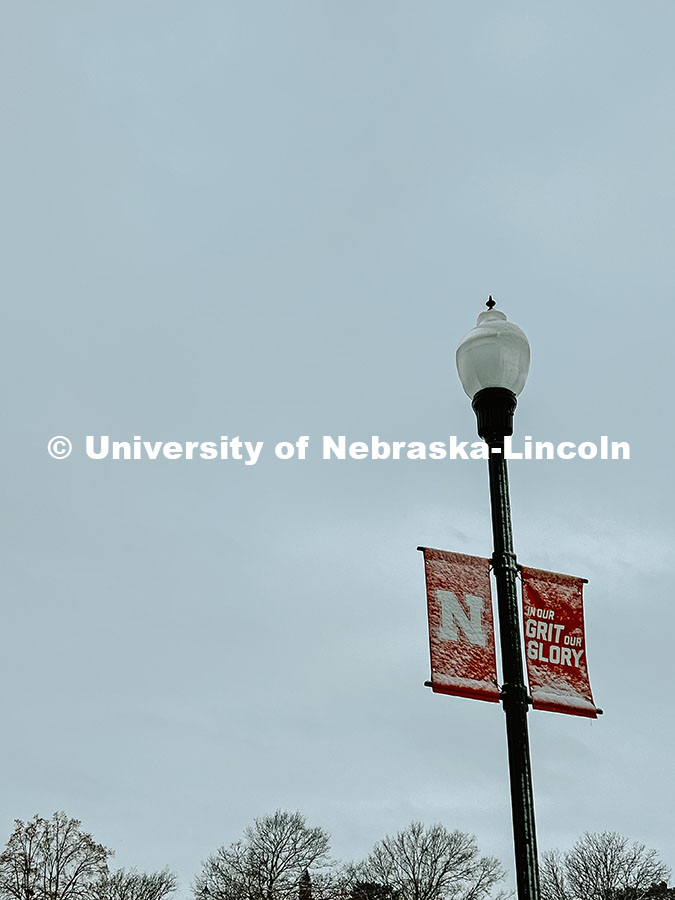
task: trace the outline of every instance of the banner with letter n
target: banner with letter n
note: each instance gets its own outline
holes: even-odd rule
[[[523,613],[526,659],[530,692],[533,699],[533,708],[594,718],[598,713],[591,691],[587,668],[582,590],[585,580],[577,577],[522,567]]]
[[[431,665],[431,688],[436,692],[495,702],[499,702],[499,690],[497,684],[495,645],[489,570],[489,560],[430,548],[420,547],[424,554],[427,595]]]

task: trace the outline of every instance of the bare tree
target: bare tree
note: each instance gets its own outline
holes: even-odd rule
[[[391,886],[379,884],[376,882],[370,882],[358,877],[351,883],[348,895],[349,900],[396,900],[394,892]]]
[[[310,900],[348,900],[346,893],[344,884],[340,881],[340,873],[332,869],[321,871],[313,871],[309,885],[302,876],[298,886],[297,900],[303,900],[303,896],[306,897],[307,887],[311,891]]]
[[[361,867],[361,882],[370,885],[371,894],[375,883],[392,892],[390,896],[404,900],[483,900],[502,879],[504,874],[496,857],[480,857],[474,836],[456,830],[451,833],[440,824],[425,828],[420,822],[414,822],[394,836],[388,836],[378,843]]]
[[[568,852],[562,854],[558,851],[543,853],[540,870],[542,900],[612,900],[621,896],[633,900],[645,900],[656,885],[669,878],[670,872],[667,866],[660,861],[655,850],[649,850],[639,842],[629,843],[628,839],[614,832],[585,833]]]
[[[285,900],[297,897],[302,876],[305,871],[319,870],[328,863],[329,837],[320,827],[309,827],[299,812],[291,813],[279,810],[272,815],[256,819],[254,825],[246,829],[243,839],[226,847],[219,848],[205,863],[201,874],[196,881],[194,891],[198,900]],[[312,886],[317,887],[317,879],[312,874]]]
[[[542,900],[567,900],[568,896],[567,882],[565,872],[565,860],[559,850],[553,850],[542,854],[539,865],[540,885],[541,896]]]
[[[675,887],[669,888],[667,882],[654,883],[643,895],[643,900],[675,900]],[[613,900],[635,900],[635,892],[631,890],[623,890],[618,892],[614,895]]]
[[[95,900],[163,900],[175,891],[177,887],[177,877],[166,868],[156,873],[140,873],[135,870],[128,870],[120,869],[105,877],[98,886],[95,895]]]
[[[36,815],[30,822],[15,821],[15,827],[0,858],[0,897],[18,900],[78,900],[90,897],[93,887],[108,874],[107,859],[113,852],[95,842],[91,836],[80,829],[80,821],[68,818],[63,812],[56,812],[49,821]]]

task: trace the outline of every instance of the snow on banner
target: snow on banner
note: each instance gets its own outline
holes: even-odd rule
[[[499,701],[497,682],[494,632],[488,559],[422,547],[424,554],[428,609],[431,664],[431,684],[433,691],[453,695],[495,702]]]
[[[577,577],[522,567],[524,629],[528,678],[534,708],[588,717],[597,719],[597,711],[592,695],[587,669],[584,626],[582,586],[585,580]]]

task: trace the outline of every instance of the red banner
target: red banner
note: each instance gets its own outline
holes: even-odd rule
[[[431,687],[436,692],[496,702],[500,699],[497,681],[494,633],[488,559],[420,547],[424,554],[428,609],[431,664]]]
[[[596,718],[597,712],[591,691],[587,668],[584,626],[582,587],[585,579],[522,567],[524,630],[528,679],[534,708]]]

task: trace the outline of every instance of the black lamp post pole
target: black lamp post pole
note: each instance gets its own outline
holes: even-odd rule
[[[513,544],[507,464],[504,454],[504,437],[513,434],[513,415],[516,405],[516,397],[511,391],[501,388],[487,388],[476,393],[472,404],[478,420],[478,433],[489,446],[488,463],[494,551],[492,561],[496,581],[503,681],[502,699],[506,725],[518,900],[539,900],[540,896],[535,820],[527,717],[528,711],[528,694],[524,679],[517,582],[517,564]]]

